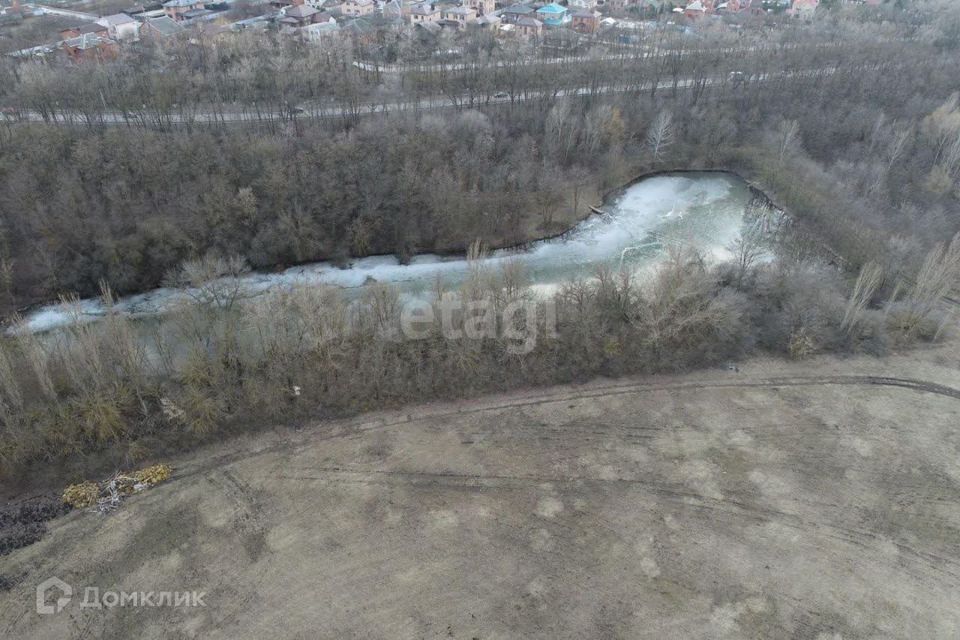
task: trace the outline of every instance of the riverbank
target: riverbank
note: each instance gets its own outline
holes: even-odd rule
[[[839,269],[820,260],[731,261],[728,247],[756,217],[745,213],[754,193],[742,179],[714,172],[694,178],[658,175],[635,184],[615,199],[616,207],[582,222],[574,236],[536,244],[525,252],[493,252],[480,269],[466,260],[371,261],[345,271],[329,265],[290,274],[285,282],[266,275],[249,284],[259,295],[239,297],[235,281],[207,297],[237,296],[226,313],[221,305],[197,303],[174,307],[155,322],[134,321],[129,300],[115,303],[108,321],[76,325],[50,338],[29,334],[0,342],[0,396],[8,409],[0,439],[0,476],[81,478],[225,438],[271,423],[346,416],[408,404],[583,380],[592,377],[685,371],[733,362],[747,354],[766,352],[803,359],[819,353],[887,353],[891,348],[944,336],[949,319],[935,306],[910,305],[911,290],[896,300],[850,306],[850,283]],[[464,332],[467,315],[445,312],[458,293],[493,304],[492,332]],[[430,312],[411,337],[403,328],[410,301]],[[933,258],[948,278],[954,254]],[[626,263],[638,277],[618,279],[617,267]],[[523,327],[506,309],[525,309]],[[694,248],[707,260],[690,260]]]
[[[744,178],[739,171],[713,166],[693,169],[687,165],[634,172],[634,177],[618,185],[601,191],[595,186],[583,187],[575,197],[574,189],[568,189],[562,198],[563,204],[554,208],[547,214],[531,211],[523,216],[519,239],[506,237],[489,239],[483,246],[489,250],[523,250],[535,243],[562,239],[591,216],[602,211],[605,204],[624,190],[646,179],[662,176],[704,173],[727,174],[735,176],[754,186],[748,178]],[[329,262],[345,269],[358,260],[397,258],[395,253],[372,253],[353,257],[341,262],[335,261],[333,256],[321,256],[314,260],[275,265],[255,272],[264,276],[279,274],[288,270],[306,267],[319,262]],[[9,328],[14,317],[25,317],[41,309],[57,304],[57,300],[38,300],[30,304],[19,307],[15,312],[0,318],[0,328]],[[474,239],[466,239],[462,244],[440,245],[426,254],[444,258],[465,257]],[[147,294],[151,289],[138,291],[114,291],[114,294],[129,297]],[[544,227],[544,219],[551,221]],[[572,205],[576,199],[577,207]]]
[[[692,286],[687,298],[702,301],[693,325],[683,308],[670,309],[654,318],[632,317],[672,293],[641,282],[625,283],[621,294],[636,311],[610,306],[604,284],[590,280],[596,266],[623,261],[625,248],[648,247],[629,255],[634,264],[651,265],[668,256],[663,244],[695,232],[720,248],[740,231],[747,189],[733,177],[707,178],[699,183],[684,179],[655,178],[628,191],[618,215],[595,216],[583,224],[577,238],[539,244],[531,251],[490,256],[484,278],[465,261],[401,265],[368,264],[349,273],[326,266],[308,282],[358,286],[375,274],[383,286],[372,296],[357,296],[351,289],[319,286],[275,287],[275,280],[254,283],[265,293],[225,312],[195,304],[178,309],[159,322],[133,322],[129,313],[114,313],[109,321],[77,326],[50,340],[27,334],[0,343],[0,379],[0,394],[18,401],[0,440],[0,462],[8,473],[29,467],[32,476],[48,466],[41,460],[58,459],[57,473],[78,474],[89,468],[122,464],[122,459],[189,446],[254,426],[263,410],[294,420],[303,415],[344,415],[421,399],[461,397],[523,385],[562,382],[603,373],[667,370],[710,364],[740,352],[745,342],[737,298],[720,296],[704,264],[666,263],[663,268],[677,270],[675,285]],[[556,299],[556,329],[528,321],[520,338],[528,348],[517,352],[515,331],[498,322],[499,332],[475,339],[452,336],[436,322],[418,339],[396,341],[391,337],[402,317],[399,295],[413,287],[430,294],[440,273],[448,291],[467,290],[498,305],[498,316],[512,303],[541,300],[534,286],[580,280],[578,300]],[[512,269],[518,256],[528,260],[531,279],[522,283],[505,277],[499,266]],[[663,323],[685,324],[697,331],[664,331]],[[673,190],[680,189],[684,204],[678,212]],[[652,247],[644,234],[660,228]],[[291,274],[291,283],[303,283],[305,274]],[[530,318],[544,317],[535,307]],[[331,276],[351,279],[330,283]],[[113,310],[131,302],[116,301]]]
[[[578,195],[576,208],[569,208],[569,217],[579,221],[571,226],[565,221],[552,223],[560,230],[542,239],[488,251],[483,263],[494,269],[515,258],[532,276],[531,284],[557,286],[569,278],[588,277],[602,264],[617,269],[626,263],[655,260],[664,253],[665,243],[699,244],[710,254],[721,253],[739,235],[745,212],[753,206],[753,198],[737,175],[727,172],[673,172],[659,171],[633,180],[625,187],[609,190],[602,197],[607,216],[591,220],[592,211],[599,211],[588,189]],[[396,256],[378,256],[356,259],[345,267],[322,261],[271,273],[253,272],[215,282],[194,283],[193,287],[239,287],[241,296],[258,295],[274,287],[302,284],[325,284],[356,290],[370,283],[395,284],[405,293],[431,289],[440,277],[446,286],[456,287],[470,270],[465,254],[423,254],[402,262]],[[140,317],[157,315],[195,297],[190,290],[163,289],[117,298],[110,307],[114,312]],[[98,299],[79,300],[73,312],[55,304],[37,308],[25,318],[27,331],[44,331],[85,319],[90,319],[107,314],[107,309]],[[203,271],[215,273],[215,266]]]
[[[761,183],[755,171],[751,171],[745,166],[728,167],[709,165],[699,168],[686,166],[663,167],[641,171],[620,185],[601,191],[594,187],[582,187],[579,194],[569,189],[561,199],[565,202],[548,215],[532,212],[523,217],[519,240],[503,238],[490,240],[483,246],[490,251],[523,251],[538,243],[564,239],[582,223],[593,215],[601,213],[606,205],[633,185],[659,176],[709,174],[734,176],[746,183],[755,197],[778,211],[787,210],[766,192],[769,186]],[[400,259],[394,254],[371,254],[353,257],[342,263],[322,259],[290,264],[252,272],[254,276],[269,278],[300,269],[308,269],[312,265],[329,262],[341,269],[348,269],[359,261],[375,259],[389,260],[396,259],[399,264],[406,264],[420,256],[427,255],[442,259],[462,258],[466,255],[473,240],[463,244],[440,246],[426,254],[419,254],[407,259]],[[58,303],[51,301],[39,301],[17,310],[16,317],[27,317],[44,309],[51,310]],[[825,255],[841,265],[843,260],[838,253],[823,243]],[[149,297],[152,290],[135,292],[122,292],[122,296],[130,298]],[[0,328],[9,328],[13,317],[0,318]],[[546,218],[551,222],[544,226]]]
[[[579,224],[590,217],[603,203],[607,195],[623,189],[636,182],[635,180],[617,189],[607,190],[603,198],[599,197],[599,191],[593,187],[584,188],[575,198],[573,190],[568,190],[562,199],[565,203],[549,213],[550,225],[543,226],[544,215],[539,213],[530,213],[524,217],[519,238],[493,238],[483,243],[484,249],[489,251],[506,250],[521,251],[538,242],[561,239]],[[345,270],[358,260],[371,259],[397,259],[401,265],[420,255],[432,255],[441,258],[452,258],[465,257],[476,239],[469,239],[459,244],[439,246],[429,252],[402,259],[393,253],[372,253],[354,256],[344,260],[322,255],[312,260],[273,265],[253,272],[265,276],[273,275],[327,261]],[[55,300],[40,299],[0,316],[0,331],[9,329],[16,318],[26,317],[39,310],[59,303]],[[126,297],[144,295],[156,289],[113,292]],[[575,208],[572,204],[574,200],[578,201]]]

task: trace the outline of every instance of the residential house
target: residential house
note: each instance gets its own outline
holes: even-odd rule
[[[64,40],[77,38],[84,35],[92,35],[104,38],[109,38],[109,32],[106,26],[94,22],[84,24],[79,26],[66,29],[60,31],[60,37]]]
[[[536,12],[537,19],[541,21],[544,26],[551,27],[559,27],[566,26],[571,20],[569,10],[565,7],[555,3],[551,3],[537,9]]]
[[[322,12],[315,15],[315,22],[300,29],[300,31],[307,40],[313,42],[318,42],[335,35],[339,32],[339,26],[334,18],[328,12]]]
[[[194,11],[205,9],[205,3],[201,0],[168,0],[162,4],[164,9],[168,17],[176,21],[181,21],[186,19],[185,14]]]
[[[464,0],[464,6],[474,9],[478,16],[490,15],[494,13],[495,9],[495,0]]]
[[[476,10],[470,7],[464,6],[458,6],[454,7],[446,7],[441,10],[441,20],[451,26],[465,27],[468,24],[475,22],[477,15]]]
[[[100,18],[97,23],[107,28],[109,37],[118,41],[135,41],[139,39],[139,35],[140,23],[128,15],[120,13],[107,16]]]
[[[571,12],[582,11],[591,11],[595,9],[597,5],[597,0],[569,0],[567,6]]]
[[[198,9],[193,9],[182,13],[180,17],[183,19],[180,21],[186,23],[191,22],[197,22],[204,21],[216,15],[216,12],[205,8],[200,8]]]
[[[504,24],[514,24],[520,19],[526,17],[535,18],[535,9],[529,5],[523,4],[515,4],[500,11],[500,16]]]
[[[425,2],[416,4],[409,8],[408,18],[411,24],[435,23],[441,19],[441,13],[439,8],[429,2]]]
[[[532,17],[522,17],[514,23],[519,34],[525,37],[532,38],[538,38],[542,35],[543,29],[543,23],[537,19]]]
[[[184,31],[182,26],[167,15],[162,17],[147,19],[144,23],[140,32],[142,37],[157,40],[162,40],[172,36],[178,35]]]
[[[341,13],[345,16],[355,17],[371,15],[375,10],[374,0],[346,0],[340,7]]]
[[[298,28],[314,23],[313,17],[321,12],[316,9],[305,4],[291,7],[286,10],[283,16],[277,21],[282,25],[290,26]]]
[[[75,62],[102,61],[116,57],[118,50],[118,46],[116,42],[107,38],[91,33],[86,33],[77,37],[68,39],[63,42],[62,47],[69,58]]]
[[[598,29],[600,24],[601,14],[595,11],[581,11],[572,12],[571,28],[579,33],[588,34],[595,33]]]
[[[130,15],[141,23],[143,23],[150,19],[168,16],[161,6],[158,10],[149,10],[132,14]]]

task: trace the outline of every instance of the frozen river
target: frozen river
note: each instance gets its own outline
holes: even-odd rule
[[[701,172],[660,175],[642,179],[613,196],[603,206],[604,213],[591,216],[562,237],[533,243],[524,250],[499,250],[490,253],[485,262],[494,269],[508,259],[523,263],[532,286],[545,291],[577,276],[589,277],[599,265],[639,269],[656,264],[672,245],[692,245],[705,254],[720,259],[729,255],[728,248],[748,225],[767,222],[752,215],[753,193],[741,178],[728,173]],[[403,266],[392,256],[357,259],[346,269],[322,262],[299,266],[275,273],[252,273],[242,276],[241,283],[246,293],[253,295],[280,287],[301,284],[327,284],[347,288],[359,288],[371,282],[392,283],[408,293],[430,290],[439,275],[447,286],[454,286],[467,276],[469,266],[465,257],[445,257],[424,253]],[[140,317],[161,314],[187,297],[182,290],[162,288],[120,299],[115,307],[119,312]],[[71,323],[75,317],[60,305],[40,307],[26,316],[26,330],[44,331]],[[93,319],[105,313],[99,298],[80,301],[80,308],[84,318]]]

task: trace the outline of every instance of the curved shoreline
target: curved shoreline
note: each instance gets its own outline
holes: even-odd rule
[[[600,193],[599,202],[594,205],[585,200],[583,214],[577,216],[564,228],[556,233],[508,244],[487,246],[491,252],[505,253],[530,251],[537,245],[563,239],[575,233],[590,218],[607,213],[602,209],[631,188],[647,180],[659,177],[680,177],[693,174],[707,177],[711,174],[729,177],[741,182],[749,191],[751,198],[761,197],[766,203],[773,203],[763,191],[736,171],[715,168],[703,169],[686,167],[678,169],[669,168],[643,172],[618,186],[610,188]],[[268,270],[252,270],[243,276],[252,280],[267,280],[273,277],[300,270],[305,273],[316,267],[327,267],[332,272],[345,272],[356,268],[363,269],[362,261],[390,260],[398,267],[411,266],[420,258],[435,259],[439,262],[462,260],[467,257],[467,251],[464,247],[455,250],[426,252],[413,255],[409,261],[402,262],[396,253],[383,253],[353,258],[343,265],[337,264],[329,260],[311,260],[287,266],[277,266]],[[164,295],[173,292],[162,286],[119,295],[117,299],[141,299],[133,304],[138,305],[149,300],[152,294]],[[56,300],[29,305],[18,312],[27,318],[51,311],[59,304]],[[12,318],[6,318],[0,324],[9,333],[12,326]],[[91,296],[80,300],[81,303],[95,303],[99,296]],[[102,315],[91,310],[81,314],[92,317]],[[142,313],[147,316],[156,313],[144,309]],[[132,310],[131,315],[141,315]],[[39,328],[35,331],[47,330]]]

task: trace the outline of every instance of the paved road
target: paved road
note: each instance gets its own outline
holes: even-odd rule
[[[330,118],[357,117],[392,112],[417,111],[456,108],[469,108],[564,97],[630,92],[639,90],[636,85],[623,86],[609,85],[600,87],[583,87],[546,93],[536,91],[513,95],[502,95],[470,101],[470,95],[436,96],[422,99],[358,104],[350,106],[339,104],[303,104],[303,113],[295,117]],[[274,110],[256,110],[252,107],[242,110],[214,111],[162,114],[108,112],[95,114],[89,118],[78,112],[62,111],[48,116],[35,111],[20,112],[16,115],[6,114],[6,120],[14,122],[41,122],[57,125],[76,125],[93,124],[111,126],[182,126],[191,125],[274,122],[288,119]],[[688,89],[697,85],[697,79],[680,79],[676,84],[671,79],[658,82],[657,90]],[[798,71],[786,75],[790,78],[800,78],[833,73],[834,69]],[[730,81],[725,77],[713,77],[699,81],[704,87]],[[766,82],[782,76],[758,76],[752,82]],[[640,90],[649,91],[650,86],[643,86]]]
[[[36,8],[41,9],[44,13],[54,15],[73,18],[77,19],[79,21],[90,22],[94,22],[100,19],[100,16],[93,14],[71,10],[54,7],[46,5],[24,5],[29,8]]]
[[[685,57],[701,53],[728,56],[768,50],[772,56],[786,50],[805,48],[826,49],[844,46],[844,43],[835,43],[797,44],[791,43],[775,47],[771,46],[730,47],[702,49],[689,48],[680,50],[642,45],[615,45],[620,48],[641,51],[640,55],[607,54],[599,55],[575,56],[530,59],[530,65],[567,65],[588,62],[624,60],[637,62],[651,58],[664,57],[674,54],[679,54]],[[444,63],[419,65],[413,64],[380,64],[362,61],[354,61],[354,66],[365,71],[392,74],[414,72],[454,71],[467,69],[512,66],[515,62],[501,61],[479,65],[468,63]]]

